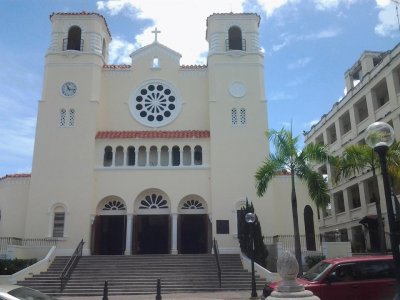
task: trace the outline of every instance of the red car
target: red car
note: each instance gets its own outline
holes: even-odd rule
[[[391,255],[383,255],[379,256],[366,256],[339,258],[326,259],[318,263],[296,280],[307,289],[311,291],[322,300],[336,300],[340,299],[363,300],[391,300],[395,297],[396,287],[393,258]],[[264,299],[270,295],[272,291],[278,287],[279,282],[269,282],[264,286],[263,295]]]

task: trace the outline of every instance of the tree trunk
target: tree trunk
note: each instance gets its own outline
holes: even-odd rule
[[[292,209],[293,221],[294,233],[295,251],[295,255],[299,265],[299,274],[301,275],[303,274],[302,263],[302,257],[301,250],[300,237],[298,221],[297,200],[295,188],[295,176],[293,168],[291,171],[291,178],[292,188],[291,195]]]

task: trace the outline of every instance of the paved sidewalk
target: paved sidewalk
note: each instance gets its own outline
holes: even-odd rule
[[[205,300],[209,299],[218,300],[239,300],[250,299],[251,291],[229,291],[225,292],[219,292],[197,293],[191,293],[169,294],[162,294],[162,300],[173,300],[177,299],[198,300]],[[111,300],[155,300],[155,294],[150,295],[140,295],[118,296],[109,296],[108,299]],[[102,296],[98,296],[96,297],[57,297],[58,299],[63,300],[98,300],[102,300]],[[261,296],[261,291],[259,291],[257,296]]]

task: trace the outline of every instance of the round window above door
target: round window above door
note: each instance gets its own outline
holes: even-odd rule
[[[180,112],[181,110],[181,100],[177,91],[171,84],[161,80],[151,80],[146,82],[136,89],[131,98],[129,103],[131,112],[135,119],[143,125],[151,127],[161,127],[173,122]]]

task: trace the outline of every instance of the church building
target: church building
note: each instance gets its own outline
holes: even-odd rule
[[[267,127],[267,106],[264,83],[264,57],[259,42],[260,16],[252,13],[213,14],[207,18],[206,37],[209,47],[206,65],[180,65],[180,53],[161,44],[157,38],[160,31],[154,30],[154,42],[134,51],[129,65],[108,65],[109,47],[112,37],[104,17],[96,13],[53,13],[50,17],[52,27],[50,47],[45,55],[43,90],[39,103],[32,171],[31,175],[9,175],[0,179],[0,235],[24,238],[58,238],[58,254],[71,254],[81,239],[85,240],[84,255],[96,254],[209,253],[215,237],[222,253],[237,253],[239,249],[237,237],[237,214],[247,199],[253,202],[265,236],[280,234],[293,234],[290,194],[290,175],[282,175],[273,181],[262,199],[256,196],[254,173],[269,154],[269,143],[265,134]],[[298,205],[301,234],[318,232],[316,210],[303,186],[298,183]]]

